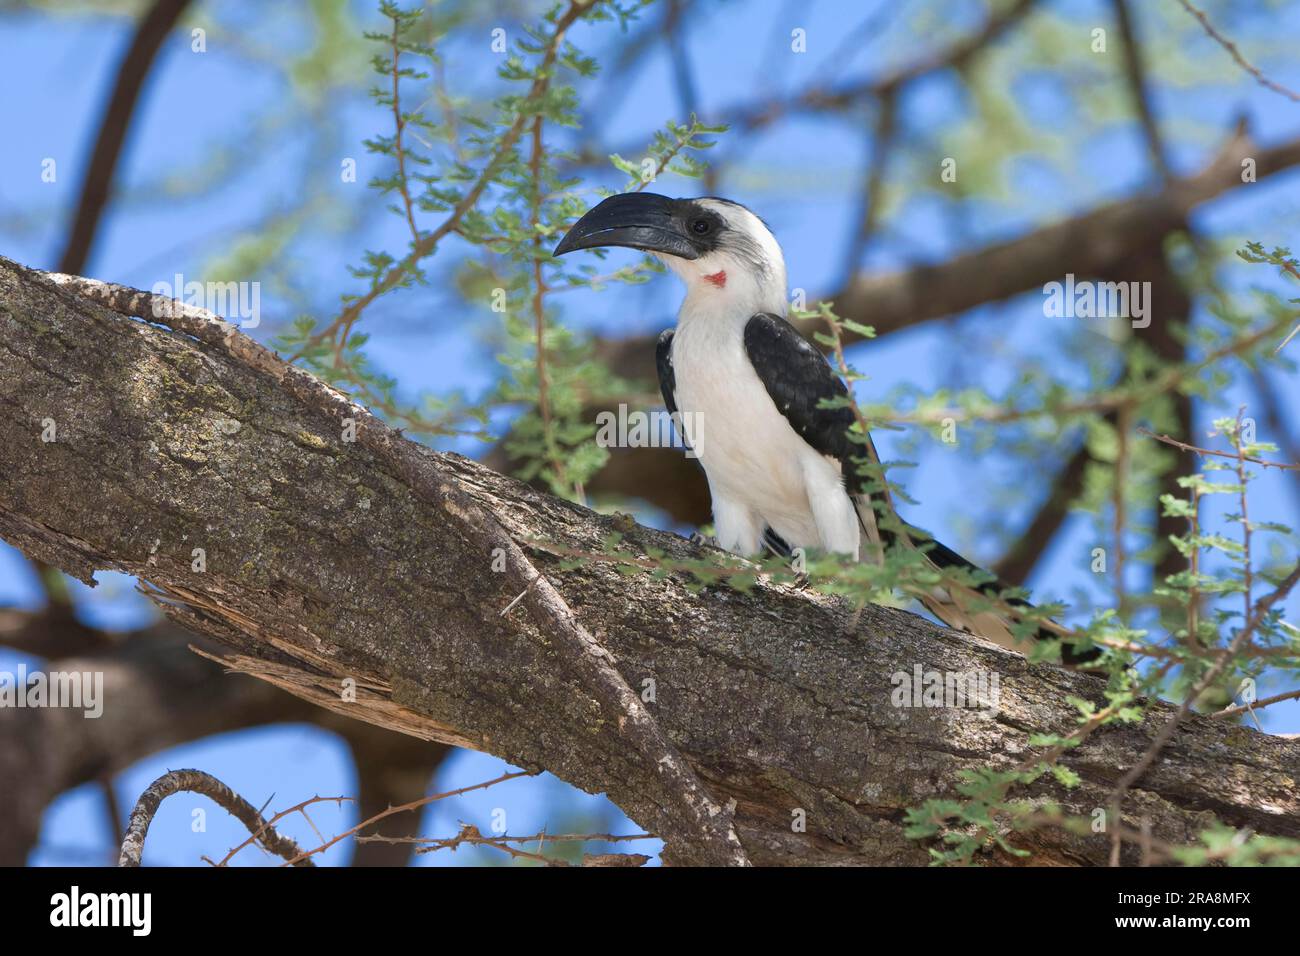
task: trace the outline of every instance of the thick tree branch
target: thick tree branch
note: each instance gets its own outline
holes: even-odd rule
[[[697,594],[678,575],[625,574],[603,561],[573,565],[555,552],[598,551],[615,531],[629,550],[659,549],[680,560],[699,553],[685,540],[552,498],[472,462],[415,446],[231,329],[191,327],[185,335],[118,315],[31,271],[0,261],[0,536],[86,581],[97,567],[115,567],[151,582],[168,614],[229,644],[227,663],[329,709],[416,736],[485,750],[528,770],[546,769],[590,792],[605,792],[642,826],[668,838],[670,859],[700,863],[728,853],[698,817],[712,803],[734,806],[734,834],[752,863],[921,863],[926,849],[904,837],[903,811],[931,796],[953,792],[963,769],[1013,766],[1025,757],[1031,734],[1067,732],[1074,726],[1073,696],[1101,702],[1104,686],[1097,678],[1040,665],[898,610],[868,606],[859,614],[839,599],[769,584],[741,593],[713,586]],[[1213,816],[1260,833],[1300,836],[1300,746],[1227,723],[1189,715],[1160,759],[1137,783],[1125,808],[1151,820],[1154,837],[1172,843],[1189,841]],[[1063,759],[1083,778],[1073,791],[1046,779],[1026,794],[1083,815],[1102,804],[1114,781],[1146,751],[1168,708],[1144,725],[1105,728]],[[895,676],[915,669],[997,674],[1001,690],[996,711],[894,706]],[[1108,839],[1045,829],[1016,838],[1042,862],[1104,863]],[[653,762],[618,688],[632,688],[662,735],[706,793]],[[522,586],[510,565],[520,555],[536,573]],[[579,645],[599,661],[585,666],[570,653]],[[358,441],[348,441],[342,417],[355,417]],[[57,424],[57,440],[41,441],[48,420]],[[195,548],[204,549],[205,568],[195,571]],[[520,607],[501,613],[524,590]]]

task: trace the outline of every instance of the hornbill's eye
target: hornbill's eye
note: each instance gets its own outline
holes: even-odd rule
[[[703,235],[708,233],[711,229],[711,225],[707,219],[694,219],[690,224],[691,231],[698,235]]]

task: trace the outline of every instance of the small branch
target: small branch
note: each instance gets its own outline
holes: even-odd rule
[[[1168,157],[1168,153],[1154,116],[1149,86],[1142,56],[1142,51],[1133,22],[1128,0],[1111,0],[1121,34],[1126,77],[1134,107],[1138,115],[1151,161],[1167,188],[1176,180]]]
[[[1141,434],[1181,450],[1205,456],[1213,456],[1234,459],[1238,459],[1267,468],[1276,468],[1282,470],[1300,470],[1300,463],[1280,462],[1271,461],[1251,456],[1238,455],[1237,453],[1205,448],[1182,442],[1167,435],[1158,434],[1145,428],[1140,427],[1136,430]]]
[[[538,394],[538,412],[542,422],[543,442],[553,470],[557,487],[568,489],[564,463],[557,445],[550,401],[545,338],[545,298],[547,291],[543,270],[541,221],[543,164],[545,157],[543,135],[543,118],[540,113],[534,118],[529,166],[533,189],[530,223],[532,234],[533,266],[532,270],[533,286],[532,304],[535,340],[535,360]]]
[[[674,142],[663,154],[659,159],[651,175],[647,178],[643,176],[640,181],[630,191],[637,193],[644,191],[648,186],[657,181],[658,177],[664,173],[668,166],[687,146],[691,144],[698,132],[699,122],[696,114],[690,113],[690,125],[685,127],[686,133],[678,132]],[[597,279],[590,279],[582,287],[590,286]]]
[[[860,213],[850,242],[845,264],[846,281],[852,278],[879,223],[888,163],[895,143],[898,93],[892,88],[880,96],[873,130],[870,164],[864,183],[860,204]]]
[[[1127,599],[1124,580],[1126,553],[1124,536],[1127,528],[1126,485],[1129,468],[1130,444],[1129,432],[1131,427],[1132,406],[1125,406],[1119,409],[1116,424],[1118,447],[1114,470],[1113,487],[1113,531],[1115,554],[1114,566],[1116,609],[1122,620]]]
[[[1200,581],[1200,555],[1201,547],[1197,541],[1200,533],[1200,508],[1201,488],[1192,487],[1191,513],[1189,517],[1189,540],[1191,551],[1189,558],[1189,568],[1191,575],[1191,584],[1188,597],[1187,620],[1188,631],[1187,638],[1189,647],[1195,650],[1200,650],[1199,615],[1201,598]]]
[[[1121,777],[1112,794],[1111,802],[1112,818],[1117,826],[1120,821],[1120,808],[1124,796],[1135,782],[1147,771],[1169,740],[1198,697],[1218,679],[1228,666],[1237,652],[1245,646],[1272,606],[1286,596],[1300,579],[1300,563],[1276,589],[1258,602],[1231,643],[1219,651],[1213,664],[1188,692],[1178,709],[1157,733],[1148,749],[1133,767]],[[1111,866],[1118,866],[1118,842],[1112,849]]]
[[[277,833],[263,818],[258,810],[219,780],[202,771],[187,769],[167,773],[153,782],[140,797],[131,813],[119,857],[119,867],[139,867],[149,826],[161,804],[167,797],[183,791],[198,793],[211,799],[237,819],[253,834],[249,842],[255,839],[264,849],[298,865],[313,866],[312,862],[301,856],[302,851],[295,842]]]
[[[266,824],[268,828],[273,826],[283,819],[295,813],[300,813],[320,839],[324,839],[306,812],[306,808],[318,803],[333,802],[340,805],[344,801],[351,801],[351,798],[341,797],[326,797],[314,796],[275,814]],[[250,837],[229,851],[222,860],[212,864],[218,868],[227,866],[230,860],[241,850],[261,837],[261,830],[250,833]],[[315,865],[308,861],[307,863],[297,863],[294,865]]]
[[[397,167],[397,189],[403,201],[405,216],[412,239],[413,247],[420,243],[420,234],[414,219],[414,205],[411,197],[406,169],[406,153],[403,138],[405,123],[400,104],[400,20],[394,16],[391,40],[392,51],[391,78],[391,105],[395,126],[394,145]],[[344,365],[343,355],[353,326],[360,316],[359,312],[350,317],[339,329],[335,339],[333,364],[337,370]]]
[[[688,52],[685,45],[687,30],[683,23],[685,10],[681,0],[669,0],[668,9],[661,28],[662,37],[668,48],[673,70],[675,89],[680,110],[683,115],[694,115],[697,111],[698,96]]]
[[[473,824],[462,824],[460,832],[454,837],[425,837],[395,838],[383,836],[358,836],[358,842],[400,843],[417,845],[416,854],[424,854],[449,849],[454,851],[463,845],[489,847],[505,853],[515,859],[528,859],[550,866],[568,866],[566,862],[541,854],[543,843],[602,842],[622,842],[655,838],[647,833],[625,835],[601,834],[569,834],[551,835],[544,832],[527,836],[512,837],[507,835],[484,836]],[[637,861],[626,860],[617,865],[640,865],[649,858],[639,854],[631,854]],[[537,850],[531,853],[513,844],[538,843]]]
[[[1240,518],[1243,530],[1243,598],[1244,602],[1243,619],[1248,621],[1253,603],[1252,536],[1248,506],[1246,460],[1243,451],[1244,447],[1241,436],[1242,420],[1245,410],[1244,405],[1238,412],[1235,429],[1232,438],[1237,455],[1236,470],[1239,487]]]
[[[723,120],[745,131],[753,131],[769,125],[784,116],[799,111],[823,112],[843,109],[900,89],[915,80],[946,69],[962,69],[981,51],[996,41],[1035,7],[1040,0],[1016,0],[1004,10],[991,14],[980,28],[937,51],[885,76],[830,89],[815,86],[794,97],[727,111]]]
[[[405,164],[405,151],[403,139],[405,124],[400,105],[400,75],[399,61],[401,53],[399,26],[399,19],[393,19],[392,47],[393,52],[392,69],[392,111],[394,116],[395,130],[394,146],[396,154],[398,171],[398,186],[404,205],[405,215],[414,245],[419,243],[420,235],[414,219],[413,203],[410,193]]]
[[[1194,6],[1187,0],[1176,0],[1186,11],[1198,20],[1206,33],[1226,50],[1240,67],[1256,79],[1260,85],[1295,102],[1300,103],[1300,94],[1267,78],[1263,73],[1244,58],[1235,44],[1215,28],[1204,12]]]
[[[299,358],[305,350],[337,334],[341,328],[350,328],[371,303],[400,284],[417,264],[435,250],[442,239],[456,231],[465,215],[476,206],[480,198],[494,180],[521,137],[532,114],[531,108],[549,89],[551,74],[567,31],[591,5],[592,0],[571,0],[570,5],[560,17],[546,45],[536,78],[516,110],[517,115],[501,138],[488,162],[463,197],[454,206],[442,223],[415,242],[410,253],[386,272],[366,292],[352,300],[328,326],[315,334],[289,361]]]
[[[377,835],[359,836],[357,842],[385,842],[427,845],[437,844],[437,848],[450,848],[453,843],[458,844],[524,843],[537,842],[555,843],[578,842],[618,842],[648,839],[656,839],[653,834],[645,833],[620,835],[605,833],[551,834],[544,832],[523,836],[497,835],[493,836],[469,835],[463,830],[457,837],[393,837]]]

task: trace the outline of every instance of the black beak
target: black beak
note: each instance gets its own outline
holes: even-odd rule
[[[580,249],[616,246],[661,253],[689,260],[697,259],[701,253],[691,243],[684,230],[684,224],[676,214],[676,202],[668,197],[651,193],[627,193],[606,198],[579,219],[552,252],[556,257]]]

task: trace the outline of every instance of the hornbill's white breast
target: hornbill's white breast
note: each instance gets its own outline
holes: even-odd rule
[[[839,464],[814,450],[792,427],[776,406],[752,365],[744,347],[744,329],[749,315],[729,314],[688,305],[682,309],[672,344],[676,403],[709,481],[719,545],[731,551],[750,554],[760,551],[763,528],[770,527],[792,546],[856,553],[858,536],[856,517],[842,481]],[[832,522],[840,526],[827,536],[819,526],[813,502],[824,503],[839,499]]]

